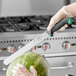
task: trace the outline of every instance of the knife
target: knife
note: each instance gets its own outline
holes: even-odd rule
[[[27,52],[33,47],[45,39],[49,37],[52,37],[54,32],[57,31],[66,24],[72,24],[72,19],[70,18],[66,18],[62,20],[57,23],[51,30],[52,31],[47,31],[47,30],[43,33],[41,34],[33,40],[26,45],[24,46],[16,52],[8,57],[4,60],[4,64],[7,65],[17,58],[17,57],[22,55],[23,54]]]

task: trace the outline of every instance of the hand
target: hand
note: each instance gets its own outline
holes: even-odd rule
[[[67,6],[65,6],[59,10],[56,14],[57,15],[54,15],[51,19],[48,27],[47,28],[48,31],[50,31],[54,25],[60,21],[60,20],[68,17],[66,13],[65,15],[65,7]],[[64,25],[60,30],[64,30],[67,26],[68,25]],[[70,13],[69,12],[69,14],[70,14]]]
[[[14,66],[12,70],[13,74],[13,76],[37,76],[37,72],[33,66],[30,67],[30,71],[32,72],[30,72],[26,69],[27,68],[20,64],[17,64],[17,66]]]

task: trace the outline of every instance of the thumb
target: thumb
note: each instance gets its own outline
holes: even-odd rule
[[[63,10],[64,8],[65,7],[62,8],[52,17],[48,26],[47,29],[49,32],[52,28],[52,27],[62,19],[66,18],[67,17]]]
[[[56,20],[52,17],[49,24],[47,28],[47,29],[49,32],[56,23],[54,20]]]
[[[33,66],[30,66],[31,76],[37,76],[37,72]]]

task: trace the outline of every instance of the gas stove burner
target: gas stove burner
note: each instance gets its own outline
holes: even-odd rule
[[[7,19],[8,18],[0,18],[0,32],[9,32],[13,30],[14,32],[15,30],[14,29]]]
[[[43,15],[35,16],[37,15],[33,15],[31,16],[19,16],[15,17],[17,16],[13,17],[1,17],[0,20],[0,32],[16,32],[27,31],[31,31],[38,30],[36,31],[40,30],[38,31],[42,30],[46,30],[47,27],[52,16],[50,15]],[[70,25],[71,26],[66,29],[73,29],[73,27],[76,28],[76,26],[73,26],[76,25],[76,17],[72,18],[74,19],[73,25]]]
[[[36,30],[43,30],[47,28],[45,27],[47,27],[52,16],[48,15],[42,15],[38,16],[32,15],[34,16],[21,16],[17,17],[19,16],[15,17],[6,17],[0,18],[0,32],[14,32],[18,31],[16,32],[24,31],[28,31],[33,30],[31,31]]]
[[[18,24],[18,26],[19,26],[21,30],[25,31],[34,30],[40,30],[40,27],[38,25],[34,24],[33,25],[31,24]]]
[[[38,25],[34,24],[32,26],[31,24],[28,30],[40,30],[40,27]]]

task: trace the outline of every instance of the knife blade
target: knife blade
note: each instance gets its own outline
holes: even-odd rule
[[[47,31],[47,30],[42,34],[37,37],[26,45],[13,54],[5,59],[4,62],[5,65],[7,65],[17,58],[19,56],[20,56],[26,52],[39,43],[48,37],[52,37],[54,32],[58,30],[63,26],[65,25],[63,24],[68,24],[69,20],[67,17],[66,19],[64,19],[57,23],[51,30],[52,31]]]
[[[4,64],[7,65],[13,61],[13,60],[19,56],[20,56],[29,50],[40,42],[47,38],[48,36],[47,31],[45,31],[45,32],[37,37],[29,43],[23,47],[13,54],[6,59],[4,60]]]

